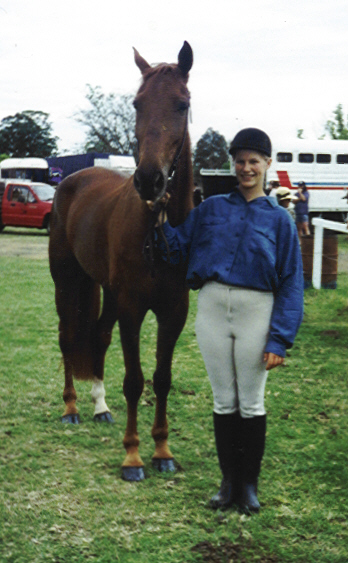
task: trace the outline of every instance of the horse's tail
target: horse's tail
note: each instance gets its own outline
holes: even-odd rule
[[[97,326],[100,310],[100,286],[89,278],[84,278],[79,285],[73,322],[74,328],[74,337],[69,358],[71,362],[74,378],[81,380],[89,380],[93,379],[95,371],[97,359],[97,347],[98,343],[97,332]]]

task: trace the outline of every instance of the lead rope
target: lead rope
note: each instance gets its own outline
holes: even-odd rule
[[[157,202],[154,208],[151,212],[148,232],[145,238],[143,248],[143,255],[145,260],[149,265],[151,273],[151,277],[154,278],[155,276],[155,264],[156,256],[155,252],[158,242],[156,238],[156,225],[162,213],[162,219],[164,219],[165,210],[166,204],[162,202]],[[165,244],[167,253],[167,259],[169,262],[170,255],[170,251],[168,243],[163,231],[162,224],[157,227],[157,232]]]

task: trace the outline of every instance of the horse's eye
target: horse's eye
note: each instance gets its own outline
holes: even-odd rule
[[[183,113],[188,110],[189,105],[186,101],[183,101],[179,102],[177,107],[177,111]]]

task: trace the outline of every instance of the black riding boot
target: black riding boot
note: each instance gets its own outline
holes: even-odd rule
[[[241,419],[241,433],[243,449],[242,470],[242,488],[240,502],[239,502],[241,510],[246,513],[259,512],[260,508],[260,504],[257,497],[257,491],[258,479],[260,472],[262,458],[264,453],[266,432],[266,415],[249,418]]]
[[[215,439],[219,462],[223,478],[221,484],[220,489],[217,494],[210,499],[210,506],[215,509],[225,509],[232,505],[236,500],[238,492],[237,477],[237,470],[239,450],[240,426],[241,419],[239,412],[225,415],[221,415],[214,412],[214,423]]]

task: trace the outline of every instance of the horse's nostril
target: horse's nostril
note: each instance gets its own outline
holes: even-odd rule
[[[164,177],[162,172],[158,172],[156,175],[154,185],[154,190],[157,196],[163,189],[164,185]]]

